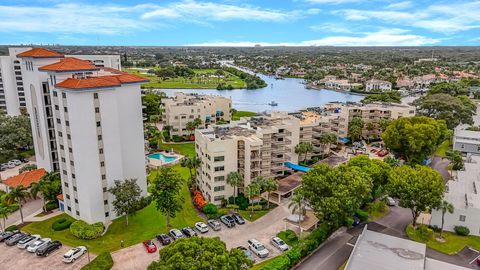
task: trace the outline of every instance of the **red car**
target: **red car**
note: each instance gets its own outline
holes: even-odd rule
[[[146,249],[148,253],[153,253],[157,251],[157,247],[156,246],[152,240],[147,240],[143,241],[143,244]]]
[[[382,150],[378,152],[377,151],[377,156],[382,157],[383,157],[389,154],[390,153],[386,150]]]

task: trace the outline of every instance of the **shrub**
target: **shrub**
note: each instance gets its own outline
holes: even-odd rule
[[[292,266],[299,262],[302,258],[301,254],[298,248],[295,247],[290,250],[285,254],[290,260],[290,262],[291,266]]]
[[[254,211],[259,211],[263,209],[263,206],[261,205],[255,205],[251,206],[248,206],[247,209],[249,211],[253,210]]]
[[[81,270],[108,270],[112,268],[113,266],[113,260],[110,253],[108,252],[105,252],[101,253],[93,260],[88,264],[82,267]]]
[[[430,229],[426,226],[421,226],[417,228],[417,235],[421,241],[426,242],[433,238],[434,233],[432,229]]]
[[[184,141],[184,138],[180,136],[176,135],[173,135],[172,138],[174,142],[180,142]]]
[[[239,193],[237,197],[235,199],[235,204],[238,205],[240,210],[246,210],[249,205],[249,201],[248,198],[245,197],[243,193]],[[234,204],[234,197],[233,196],[228,198],[228,204]]]
[[[208,219],[219,219],[221,216],[226,215],[228,214],[228,210],[226,209],[218,209],[217,213],[213,214],[207,214]]]
[[[193,194],[194,194],[194,198],[193,200],[195,205],[199,210],[203,209],[203,208],[207,203],[203,197],[200,191],[194,191]]]
[[[80,220],[73,222],[70,227],[70,231],[75,237],[88,240],[91,239],[95,239],[99,237],[103,233],[104,229],[104,225],[100,222],[98,222],[93,224],[89,224],[84,221]]]
[[[457,235],[464,236],[468,236],[470,234],[470,230],[467,227],[463,226],[456,226],[455,225],[454,230]]]
[[[65,218],[62,218],[56,221],[52,224],[52,229],[55,231],[62,231],[70,227],[74,220]]]
[[[380,201],[377,201],[370,203],[367,207],[368,212],[372,213],[373,212],[383,213],[386,211],[387,207],[386,202],[382,200],[378,200]]]
[[[294,245],[298,242],[298,238],[296,234],[293,230],[287,229],[289,230],[279,232],[277,235],[277,237],[281,238],[283,240],[289,245]]]
[[[153,138],[148,141],[149,143],[149,147],[152,149],[158,149],[158,140],[155,138]]]
[[[234,204],[229,204],[225,206],[227,207],[225,208],[232,209],[239,209],[239,206]]]
[[[285,254],[280,256],[279,256],[274,259],[268,263],[268,264],[261,268],[263,270],[287,270],[290,268],[291,264],[290,259]]]
[[[12,225],[8,227],[4,230],[7,231],[13,231],[18,230],[18,229],[17,225]]]
[[[24,166],[19,169],[19,173],[22,173],[27,171],[31,171],[37,169],[37,166],[34,164],[28,164]]]
[[[140,198],[137,205],[136,206],[134,210],[137,211],[144,209],[146,207],[151,204],[152,199],[151,196],[145,196]]]
[[[46,205],[46,211],[51,211],[58,208],[58,202],[56,201],[50,201],[52,202],[48,202]]]
[[[203,213],[208,214],[206,215],[212,214],[216,214],[218,213],[218,209],[216,205],[211,203],[206,204],[203,208]]]
[[[441,230],[441,228],[436,225],[430,226],[432,225],[429,226],[427,226],[435,232],[440,232]]]
[[[362,222],[368,220],[369,214],[366,212],[362,210],[358,209],[355,214]]]

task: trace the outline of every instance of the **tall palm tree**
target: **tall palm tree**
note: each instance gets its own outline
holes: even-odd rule
[[[266,192],[267,192],[267,207],[269,210],[270,206],[270,200],[269,202],[270,194],[273,190],[274,191],[278,189],[278,182],[272,178],[268,177],[270,178],[263,178],[265,179],[261,182],[262,190]]]
[[[228,184],[234,188],[234,204],[236,204],[236,197],[238,196],[237,191],[238,193],[238,187],[243,183],[243,179],[241,174],[239,172],[233,171],[235,172],[230,172],[227,176],[226,180],[227,184]]]
[[[7,206],[1,205],[0,208],[0,217],[3,221],[3,227],[0,221],[0,229],[3,231],[5,231],[6,227],[6,220],[11,212],[9,208]]]
[[[252,201],[253,196],[257,195],[260,192],[261,188],[259,184],[255,182],[252,182],[251,184],[246,187],[245,192],[249,198],[251,211],[250,215],[254,214],[253,213],[253,205],[251,201]]]
[[[298,216],[298,226],[300,230],[300,234],[301,232],[301,221],[304,214],[305,216],[306,211],[305,206],[305,200],[303,194],[299,193],[295,193],[291,199],[290,203],[288,204],[288,208],[292,208],[292,214],[297,214]]]
[[[443,200],[437,210],[440,210],[442,213],[442,217],[440,234],[440,238],[442,238],[443,231],[444,225],[444,217],[447,212],[451,214],[455,213],[454,212],[454,206],[450,203],[444,200]]]
[[[337,141],[337,137],[334,133],[330,133],[329,132],[325,133],[322,133],[319,138],[319,141],[321,145],[325,145],[328,153],[330,149],[331,144],[336,142]]]
[[[307,157],[308,153],[312,152],[313,150],[313,146],[311,143],[307,142],[303,142],[298,144],[295,146],[295,153],[299,155],[299,157],[302,155],[304,155],[304,158],[301,160],[304,161],[305,161]]]
[[[200,159],[198,157],[194,156],[188,156],[181,160],[181,166],[189,169],[190,177],[191,181],[193,182],[194,177],[194,173],[200,163]]]
[[[23,219],[22,204],[25,200],[30,195],[26,188],[24,186],[20,185],[12,189],[11,190],[7,195],[6,200],[9,203],[18,203],[19,205],[19,209],[22,223],[24,222]]]

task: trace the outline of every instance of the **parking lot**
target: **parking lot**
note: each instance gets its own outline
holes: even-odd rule
[[[71,264],[66,264],[62,262],[63,255],[72,247],[63,246],[58,250],[55,251],[47,257],[37,257],[34,253],[30,253],[26,250],[20,249],[15,246],[10,247],[0,242],[0,269],[5,270],[16,270],[20,269],[25,270],[73,270],[79,269],[88,263],[87,253]],[[93,260],[95,256],[90,253],[90,259]]]
[[[285,206],[280,205],[265,216],[253,222],[247,222],[243,225],[237,225],[232,228],[227,228],[223,223],[220,231],[213,231],[209,226],[209,232],[200,235],[206,237],[214,237],[218,236],[222,241],[226,243],[227,248],[229,249],[241,246],[248,248],[247,240],[254,238],[261,242],[269,251],[269,255],[266,259],[261,259],[255,255],[256,262],[260,262],[264,260],[277,256],[281,253],[278,249],[271,245],[270,241],[271,237],[276,235],[280,231],[285,230],[286,227],[292,229],[294,228],[294,225],[288,224],[283,220],[290,214]],[[158,252],[148,254],[142,243],[111,253],[114,260],[114,265],[113,269],[117,270],[138,269],[146,269],[151,262],[160,258]],[[159,248],[163,247],[155,238],[154,242]],[[162,234],[167,232],[158,232]]]

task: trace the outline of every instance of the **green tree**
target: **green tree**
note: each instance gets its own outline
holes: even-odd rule
[[[306,206],[306,201],[304,195],[301,193],[295,193],[292,197],[288,205],[288,208],[291,209],[293,215],[297,214],[298,218],[298,226],[300,229],[300,225],[303,219],[303,217],[306,213],[306,209],[305,204]],[[300,231],[301,233],[301,228]]]
[[[342,165],[336,168],[332,168],[325,164],[321,164],[311,169],[308,173],[303,175],[302,186],[299,192],[302,193],[309,204],[314,210],[318,218],[335,225],[340,225],[347,224],[355,212],[370,195],[372,190],[372,178],[358,167]]]
[[[394,92],[371,94],[365,97],[362,101],[362,103],[366,103],[364,104],[375,102],[380,102],[397,103],[401,103],[401,97],[399,92],[398,91],[394,91]]]
[[[319,138],[319,141],[321,145],[325,145],[327,150],[327,152],[331,150],[330,149],[331,144],[336,143],[337,141],[337,137],[334,133],[326,132],[327,133],[322,133]]]
[[[371,133],[374,129],[375,131],[376,125],[374,123],[370,122],[369,121],[366,125],[366,129],[369,133],[367,138],[367,142],[370,143],[371,135]]]
[[[147,91],[143,96],[142,94],[142,103],[145,108],[143,109],[143,113],[145,113],[150,120],[159,120],[161,117],[161,99],[165,97],[165,94],[162,92]]]
[[[62,193],[61,187],[61,183],[60,174],[57,172],[48,172],[44,175],[43,175],[38,183],[33,183],[30,187],[30,194],[33,198],[37,198],[38,193],[42,193],[43,207],[44,212],[47,212],[46,206],[47,202],[55,202],[57,195]]]
[[[181,239],[176,241],[164,248],[160,250],[160,256],[161,260],[153,262],[148,266],[147,270],[209,270],[214,269],[239,270],[248,269],[253,266],[253,262],[247,258],[242,250],[235,248],[227,251],[225,243],[221,241],[218,237],[211,238],[197,237],[186,239]]]
[[[429,96],[431,94],[447,94],[453,96],[469,95],[468,94],[468,89],[460,84],[455,82],[439,82],[441,83],[437,83],[430,86],[430,90],[428,92]]]
[[[389,183],[386,188],[391,196],[400,200],[400,206],[408,208],[411,210],[412,218],[412,225],[416,228],[416,221],[421,212],[440,206],[444,190],[443,179],[440,173],[428,167],[416,165],[416,167],[404,166],[398,167],[392,170],[389,175]]]
[[[0,222],[0,229],[3,231],[5,231],[6,227],[6,220],[11,212],[9,208],[10,207],[8,207],[4,205],[0,204],[0,218],[1,218],[3,222],[3,226]]]
[[[260,193],[261,189],[260,185],[258,183],[254,182],[252,182],[245,188],[245,192],[250,202],[251,208],[251,216],[253,213],[253,205],[252,198],[258,194]]]
[[[459,170],[463,169],[464,165],[462,156],[460,152],[455,150],[450,150],[446,151],[446,158],[451,161],[452,166],[452,170]]]
[[[37,166],[34,164],[28,164],[24,166],[19,169],[19,173],[22,173],[27,171],[31,171],[37,169]]]
[[[400,160],[396,159],[397,158],[390,156],[388,156],[386,157],[382,160],[392,168],[400,166]]]
[[[189,169],[190,179],[191,180],[193,184],[193,182],[196,170],[200,163],[201,162],[199,158],[195,156],[190,156],[183,158],[181,161],[181,166]]]
[[[116,180],[114,182],[114,186],[109,188],[108,190],[115,198],[112,203],[112,204],[117,215],[118,216],[125,214],[126,218],[126,226],[128,226],[128,220],[129,214],[134,215],[140,201],[141,195],[141,189],[136,182],[137,182],[137,179],[125,179],[124,181]]]
[[[439,237],[442,238],[444,227],[444,219],[445,215],[447,212],[451,214],[455,213],[454,212],[454,206],[450,203],[448,201],[442,200],[442,201],[438,207],[435,208],[442,213],[441,226],[440,233]]]
[[[420,116],[416,116],[414,117],[403,117],[392,121],[386,130],[382,133],[382,138],[387,148],[388,148],[396,154],[405,158],[407,162],[414,164],[418,164],[422,163],[424,159],[433,153],[438,147],[448,136],[449,132],[444,121],[438,121],[428,117]]]
[[[391,122],[391,120],[389,119],[381,118],[379,121],[379,126],[382,132],[384,132],[387,128]]]
[[[352,141],[356,141],[360,139],[362,135],[362,131],[365,124],[363,120],[359,117],[353,117],[351,121],[349,122],[348,127],[348,135]]]
[[[170,218],[174,218],[178,212],[182,209],[183,198],[180,197],[180,193],[182,186],[183,180],[178,173],[169,167],[162,167],[155,175],[151,183],[150,190],[152,198],[156,203],[156,208],[162,213],[166,215],[167,221],[167,226],[170,227]]]
[[[278,182],[272,178],[270,177],[266,178],[263,178],[263,181],[260,182],[261,188],[264,192],[267,192],[267,207],[269,210],[270,206],[270,200],[269,202],[270,197],[270,193],[278,189]]]
[[[308,153],[309,153],[313,151],[313,146],[311,143],[307,142],[302,142],[298,144],[297,144],[294,149],[295,153],[299,155],[299,157],[302,155],[304,155],[302,161],[305,161],[307,159]]]
[[[238,172],[234,171],[236,172],[230,172],[227,176],[226,180],[227,184],[228,184],[234,188],[234,195],[233,193],[234,199],[234,204],[236,204],[236,197],[239,195],[237,194],[239,186],[242,185],[243,181],[243,179],[242,175]]]
[[[466,97],[462,96],[456,97],[446,94],[430,94],[416,100],[413,104],[417,107],[417,114],[425,116],[431,117],[437,120],[445,120],[449,129],[453,129],[460,124],[473,124],[473,116],[476,111],[476,106]]]
[[[29,118],[25,115],[13,116],[9,116],[0,111],[0,162],[4,162],[11,159],[16,158],[20,155],[20,148],[26,148],[30,149],[33,147],[33,143],[31,127]]]
[[[19,207],[20,215],[21,219],[21,223],[23,223],[23,210],[22,212],[23,202],[28,198],[30,194],[24,186],[21,185],[14,188],[12,188],[6,197],[6,202],[9,203],[18,203]]]
[[[366,155],[360,155],[354,157],[350,159],[346,166],[351,167],[356,167],[364,172],[369,175],[372,181],[372,197],[375,198],[375,194],[379,194],[378,190],[385,186],[388,182],[389,173],[391,169],[388,164],[378,159],[371,159]]]

